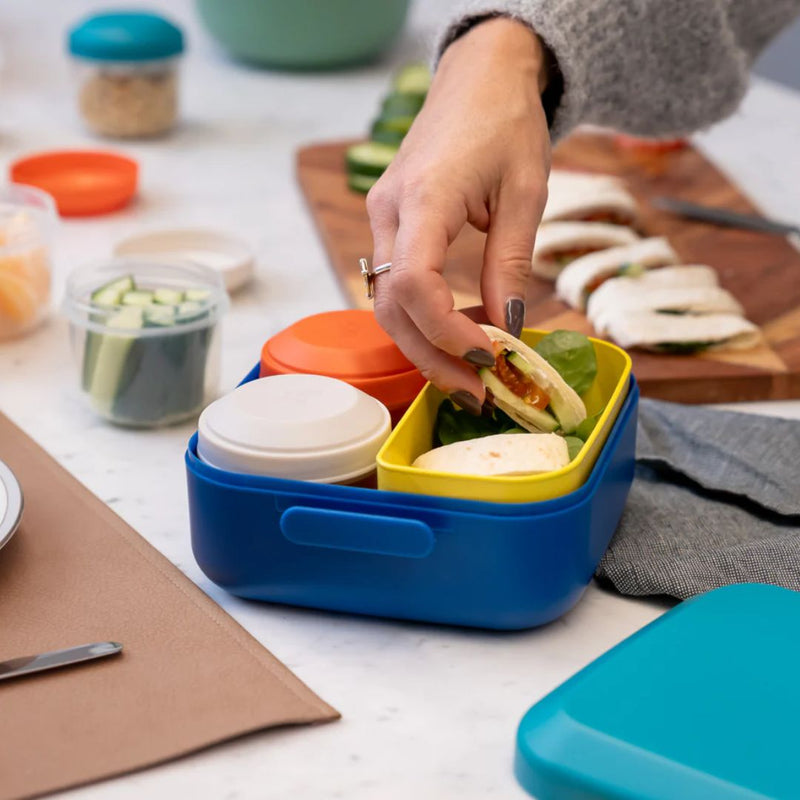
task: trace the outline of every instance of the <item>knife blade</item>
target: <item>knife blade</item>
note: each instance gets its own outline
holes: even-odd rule
[[[745,214],[721,208],[701,205],[678,199],[662,196],[653,198],[652,203],[655,207],[677,215],[722,226],[782,235],[795,234],[800,234],[800,226],[776,221],[756,214]]]
[[[87,644],[66,649],[47,652],[40,654],[15,658],[0,663],[0,680],[8,679],[56,668],[88,661],[119,653],[122,649],[122,644],[110,641]]]

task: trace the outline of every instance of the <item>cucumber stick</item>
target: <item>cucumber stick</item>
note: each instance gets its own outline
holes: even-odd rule
[[[182,331],[181,327],[208,317],[211,292],[203,288],[176,289],[168,287],[145,288],[137,285],[131,275],[102,285],[90,295],[91,304],[96,310],[90,313],[90,321],[104,325],[103,332],[87,331],[82,369],[82,385],[97,412],[119,423],[133,425],[152,425],[179,419],[199,410],[204,400],[206,362],[212,337],[211,326]]]
[[[84,363],[91,361],[91,373],[88,377],[88,392],[96,409],[105,416],[111,413],[114,401],[125,381],[134,368],[132,363],[137,343],[135,331],[143,327],[143,313],[140,307],[130,306],[120,310],[106,321],[108,329],[121,331],[118,333],[94,334],[91,340],[87,339],[87,350]],[[90,342],[93,354],[88,353]]]

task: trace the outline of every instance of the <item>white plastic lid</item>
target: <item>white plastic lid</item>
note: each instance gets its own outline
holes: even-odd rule
[[[327,483],[347,483],[369,473],[375,468],[377,453],[390,432],[390,413],[382,403],[351,385],[333,378],[307,374],[291,374],[266,377],[249,382],[211,404],[201,414],[198,425],[198,454],[203,461],[215,467],[229,471]]]
[[[204,265],[220,272],[227,290],[231,292],[241,287],[250,280],[254,272],[254,253],[244,241],[222,232],[204,229],[177,229],[151,232],[132,236],[121,241],[113,248],[116,256],[145,256],[184,262],[188,261]]]

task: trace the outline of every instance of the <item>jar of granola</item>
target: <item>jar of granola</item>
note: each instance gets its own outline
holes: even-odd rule
[[[98,134],[118,138],[131,138],[156,136],[164,133],[174,126],[178,115],[178,63],[184,48],[183,34],[175,24],[156,14],[145,12],[109,12],[95,15],[83,20],[70,31],[68,43],[69,51],[76,64],[78,105],[81,116],[88,127]]]

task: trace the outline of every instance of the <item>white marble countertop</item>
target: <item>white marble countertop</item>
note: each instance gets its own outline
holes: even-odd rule
[[[344,798],[362,800],[405,798],[523,798],[511,772],[516,724],[529,706],[582,666],[665,610],[658,603],[625,599],[592,586],[575,610],[545,628],[524,633],[496,634],[374,620],[244,602],[227,595],[204,578],[191,555],[182,455],[193,426],[135,433],[103,424],[86,410],[72,385],[75,378],[65,323],[54,313],[46,325],[24,340],[0,344],[0,409],[11,417],[343,715],[342,721],[321,727],[280,730],[252,736],[150,770],[68,793],[69,798],[116,800],[147,798]],[[363,132],[395,66],[421,54],[436,20],[445,16],[451,3],[417,0],[407,34],[382,64],[335,75],[270,74],[238,66],[226,59],[197,27],[190,2],[169,2],[169,9],[188,29],[191,45],[184,72],[184,125],[167,140],[121,146],[141,161],[141,196],[133,207],[110,216],[62,222],[56,244],[55,297],[60,300],[65,277],[73,267],[107,256],[116,240],[135,232],[158,227],[210,225],[245,237],[258,251],[258,276],[253,286],[235,299],[224,329],[222,389],[230,390],[256,360],[263,339],[308,313],[345,306],[293,176],[293,151],[303,143]],[[94,5],[76,0],[11,0],[0,7],[0,43],[6,63],[0,78],[0,168],[22,153],[54,147],[99,145],[81,130],[75,115],[62,42],[65,26]],[[698,142],[768,213],[791,220],[800,208],[800,94],[758,81],[735,117],[698,138]],[[748,405],[753,410],[800,418],[800,402]]]

